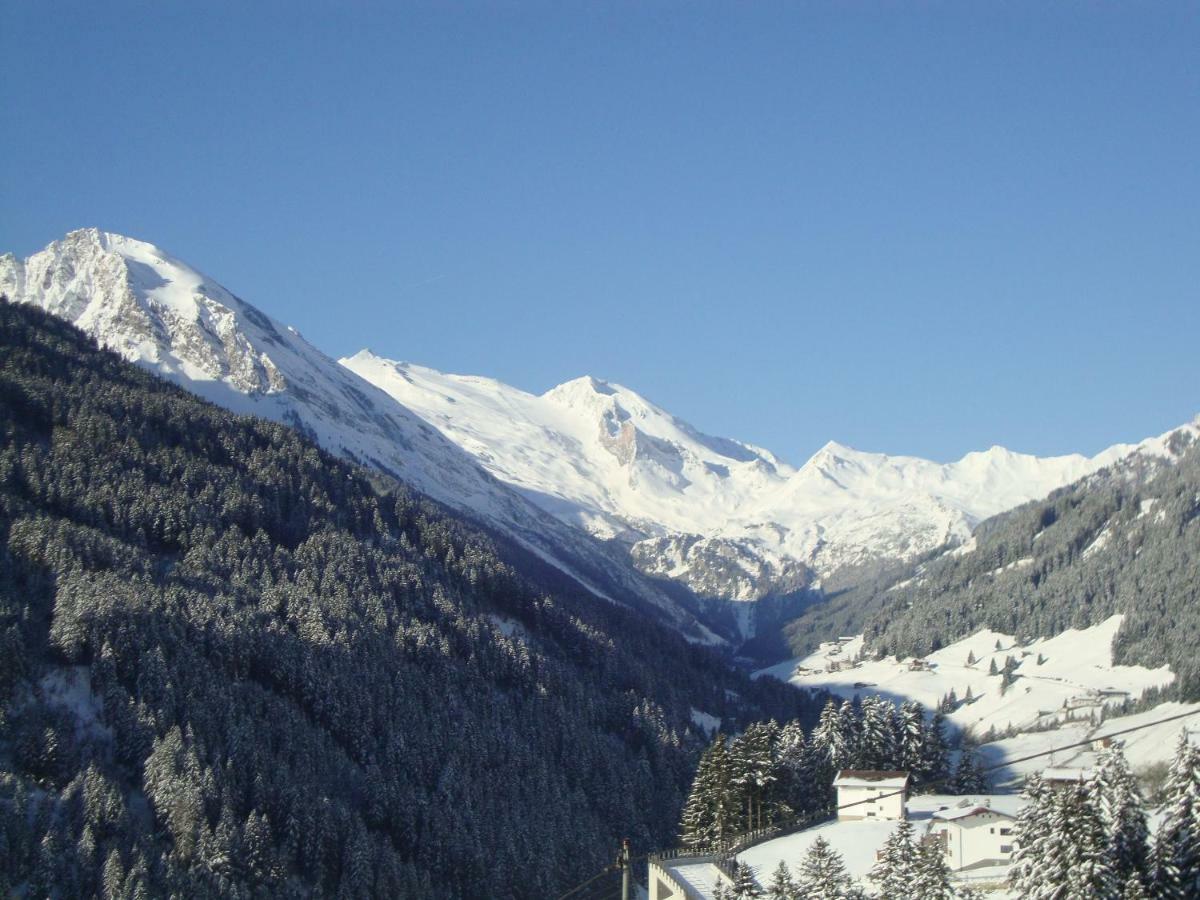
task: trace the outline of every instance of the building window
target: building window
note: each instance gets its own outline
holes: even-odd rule
[[[1009,828],[1001,828],[1000,832],[1001,836],[1006,836],[1011,835],[1013,829]]]
[[[993,827],[994,828],[990,828],[989,831],[991,834],[995,834],[995,828]]]
[[[1012,851],[1012,844],[1002,844],[1000,847],[1000,853],[1010,854]]]

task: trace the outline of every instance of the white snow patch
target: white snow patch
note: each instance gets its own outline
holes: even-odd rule
[[[862,652],[861,636],[832,658],[824,648],[804,657],[762,671],[803,688],[824,689],[847,698],[860,694],[877,694],[899,702],[912,698],[931,710],[953,689],[961,705],[946,717],[953,726],[982,738],[992,728],[1001,734],[1011,726],[1017,730],[1098,716],[1102,708],[1140,697],[1149,688],[1171,684],[1175,677],[1166,665],[1155,669],[1112,664],[1112,642],[1124,617],[1118,614],[1089,629],[1066,631],[1055,637],[1019,645],[1014,637],[985,629],[925,657],[926,669],[914,670],[908,661],[891,657],[881,660],[863,659],[846,666],[844,662]],[[993,661],[1001,671],[1010,655],[1016,662],[1014,683],[1002,694],[1000,675],[988,675]],[[973,700],[964,702],[969,688]],[[843,662],[840,670],[830,662]],[[974,664],[966,664],[973,653]]]
[[[691,708],[691,721],[706,734],[710,735],[714,733],[719,729],[722,719],[697,709]]]
[[[1110,527],[1106,525],[1097,535],[1093,541],[1085,548],[1082,554],[1082,559],[1087,559],[1104,548],[1108,543],[1111,537],[1111,531]]]

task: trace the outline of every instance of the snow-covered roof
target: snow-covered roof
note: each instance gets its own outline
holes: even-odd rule
[[[935,811],[932,816],[933,819],[948,821],[955,821],[981,814],[989,813],[1009,818],[1015,818],[1011,814],[987,805],[972,805],[965,807],[958,807]]]
[[[850,786],[861,786],[903,788],[910,782],[910,773],[903,771],[865,770],[840,770],[833,783],[835,787]]]

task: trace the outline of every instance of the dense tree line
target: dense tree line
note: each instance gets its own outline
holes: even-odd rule
[[[537,563],[399,486],[329,456],[290,428],[225,412],[101,350],[74,328],[30,308],[0,302],[0,894],[66,898],[333,896],[544,897],[607,865],[620,836],[647,848],[668,844],[702,740],[691,721],[694,709],[718,716],[729,729],[750,720],[805,715],[804,696],[774,681],[749,681],[718,657],[629,610],[576,591]]]
[[[1200,897],[1200,751],[1182,738],[1169,773],[1160,823],[1152,839],[1149,833],[1146,812],[1136,781],[1118,747],[1106,749],[1092,778],[1072,784],[1051,786],[1035,774],[1028,779],[1024,795],[1029,802],[1019,815],[1015,831],[1016,851],[1010,881],[1021,900],[1134,900],[1151,897],[1166,900],[1195,900]]]
[[[912,774],[914,790],[951,790],[957,783],[964,793],[978,793],[987,788],[973,755],[965,752],[954,776],[950,773],[948,744],[941,714],[927,717],[920,705],[911,701],[898,708],[882,698],[870,696],[861,701],[827,702],[816,727],[806,735],[803,723],[795,719],[781,726],[773,721],[754,723],[733,739],[717,734],[701,758],[681,817],[680,832],[682,844],[692,848],[719,846],[735,836],[777,824],[819,818],[831,812],[835,799],[833,780],[841,769],[903,770]]]
[[[1174,464],[1152,457],[1134,456],[1049,496],[981,523],[975,532],[976,550],[965,554],[945,554],[905,573],[866,581],[851,593],[855,603],[848,608],[838,597],[830,601],[851,617],[837,622],[843,633],[866,632],[867,646],[879,654],[922,656],[985,627],[1016,636],[1023,641],[1094,625],[1119,612],[1126,616],[1113,647],[1117,664],[1169,665],[1178,677],[1171,694],[1182,699],[1200,699],[1200,659],[1191,649],[1200,644],[1200,448],[1181,430],[1169,441]],[[817,608],[788,627],[796,646],[821,610]]]

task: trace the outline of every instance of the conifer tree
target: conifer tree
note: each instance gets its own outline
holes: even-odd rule
[[[910,700],[905,702],[900,709],[898,735],[897,762],[900,768],[913,774],[914,780],[923,778],[925,774],[926,724],[924,711],[918,703]]]
[[[766,895],[770,900],[796,900],[798,888],[785,861],[780,860],[772,876]]]
[[[1155,836],[1153,855],[1153,896],[1171,900],[1193,900],[1200,897],[1200,750],[1190,744],[1185,730],[1181,735],[1165,786],[1164,817]]]
[[[876,696],[869,696],[863,701],[860,737],[859,764],[865,768],[890,768],[897,765],[899,756],[895,707],[888,701]]]
[[[856,694],[853,701],[845,699],[838,709],[837,723],[837,733],[840,744],[839,763],[836,768],[853,768],[858,766],[861,753],[861,741],[862,711],[861,702]]]
[[[1060,845],[1066,861],[1065,898],[1072,900],[1118,900],[1122,884],[1115,876],[1108,855],[1108,842],[1100,812],[1094,798],[1094,786],[1081,782],[1055,791],[1054,840]]]
[[[988,782],[977,751],[971,747],[963,747],[950,784],[951,792],[960,795],[986,793],[988,789]]]
[[[1140,879],[1147,875],[1148,835],[1145,812],[1136,780],[1120,750],[1116,746],[1104,749],[1100,757],[1095,776],[1095,799],[1107,838],[1107,853],[1116,878],[1124,884],[1132,875]]]
[[[729,752],[731,783],[738,793],[745,813],[744,824],[747,831],[764,827],[769,817],[764,815],[764,806],[769,792],[777,780],[773,756],[773,746],[778,734],[778,726],[773,722],[751,724],[743,734],[733,742]]]
[[[702,756],[683,813],[680,830],[683,845],[693,848],[718,844],[739,832],[741,805],[740,798],[732,782],[731,763],[725,737],[718,733]]]
[[[799,889],[799,895],[807,900],[844,900],[855,895],[852,879],[847,873],[843,859],[828,843],[823,837],[818,837],[802,860],[797,873],[797,882]]]
[[[958,707],[958,698],[955,689],[953,687],[942,699],[938,705],[937,711],[946,714],[952,713]]]
[[[879,852],[879,856],[868,877],[877,885],[881,897],[903,897],[911,890],[917,873],[912,824],[906,820],[901,822],[897,828],[890,834]]]
[[[1040,775],[1034,773],[1026,781],[1022,795],[1026,802],[1018,814],[1014,829],[1014,849],[1013,861],[1009,874],[1009,882],[1019,898],[1040,898],[1048,895],[1040,893],[1042,886],[1041,875],[1047,868],[1045,858],[1050,852],[1049,844],[1053,839],[1051,817],[1052,789],[1043,781]]]
[[[1121,900],[1150,900],[1142,879],[1136,875],[1129,875],[1126,881],[1121,894]]]
[[[915,848],[913,866],[914,872],[908,894],[902,892],[891,896],[909,896],[916,900],[954,900],[956,895],[951,880],[951,875],[940,844],[931,840],[918,841]]]
[[[735,871],[730,896],[739,900],[746,900],[746,898],[756,898],[763,895],[754,876],[754,872],[748,864],[735,862]]]
[[[794,719],[781,729],[775,751],[775,767],[778,780],[776,795],[779,815],[807,816],[821,806],[820,799],[824,792],[817,792],[814,776],[813,765],[815,758],[799,721]]]
[[[920,772],[920,780],[926,783],[939,783],[948,776],[949,747],[945,731],[945,719],[941,712],[935,712],[925,726],[923,756]],[[916,786],[921,789],[921,783]]]
[[[844,752],[844,743],[840,735],[838,706],[831,698],[822,710],[818,722],[811,735],[811,745],[827,761],[830,768],[834,770],[844,767],[846,761],[843,756]]]

